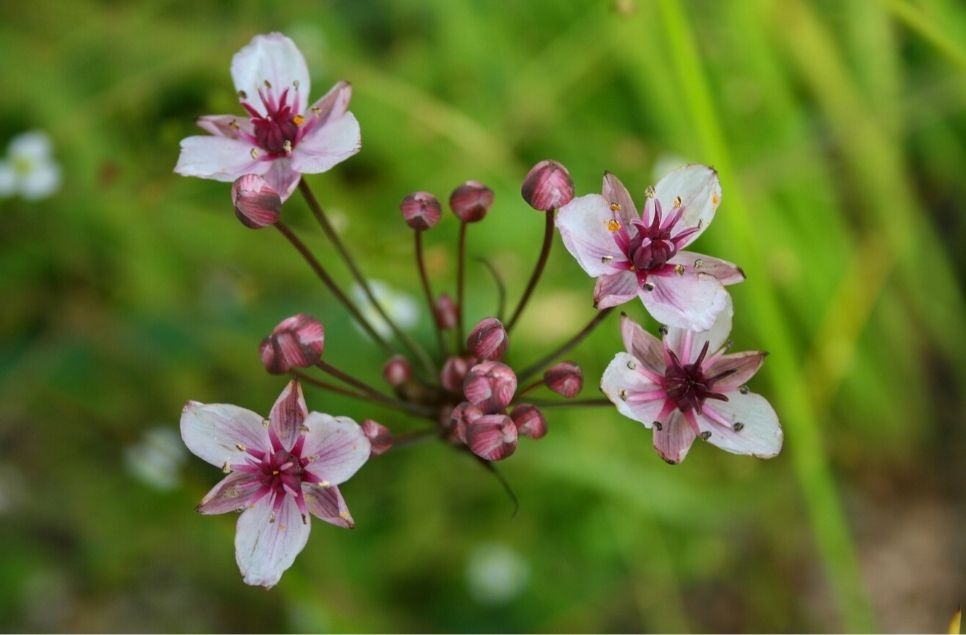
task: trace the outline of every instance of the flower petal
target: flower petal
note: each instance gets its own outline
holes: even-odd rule
[[[349,529],[354,528],[355,524],[338,486],[322,487],[303,483],[302,490],[308,510],[316,517],[330,524]]]
[[[305,421],[305,443],[302,453],[302,457],[309,457],[309,462],[304,468],[332,485],[337,485],[349,479],[366,461],[370,455],[370,443],[357,423],[348,417],[334,417],[327,414],[312,412]]]
[[[614,403],[620,413],[645,425],[649,429],[663,409],[666,398],[663,388],[643,371],[640,361],[630,354],[622,352],[615,356],[603,373],[600,388],[607,398]]]
[[[305,115],[308,119],[304,125],[310,130],[317,126],[323,126],[330,121],[334,121],[342,116],[347,112],[352,93],[351,83],[344,81],[339,81],[330,89],[328,93],[313,104]]]
[[[649,291],[643,288],[639,294],[644,305],[652,316],[659,322],[668,326],[694,330],[705,330],[711,328],[717,315],[725,308],[729,297],[721,282],[712,276],[704,274],[692,275],[681,275],[674,273],[663,275],[650,275],[647,280],[654,288]]]
[[[622,338],[626,351],[642,363],[647,368],[658,374],[663,375],[666,369],[666,364],[663,353],[664,347],[661,341],[646,331],[637,323],[626,315],[622,315],[621,322],[621,330]]]
[[[231,63],[231,73],[236,91],[244,92],[250,102],[257,107],[261,103],[256,101],[259,89],[265,91],[267,82],[271,85],[270,91],[277,95],[286,89],[293,90],[297,85],[298,103],[297,113],[305,112],[310,86],[310,79],[304,57],[291,39],[279,33],[272,33],[267,35],[257,35],[244,47],[235,54]]]
[[[669,328],[664,340],[665,346],[676,353],[682,363],[690,363],[695,360],[706,342],[708,343],[708,350],[710,354],[714,354],[724,346],[730,334],[732,326],[733,307],[730,295],[725,293],[725,306],[718,314],[710,328],[702,331],[696,331],[685,328],[675,327]]]
[[[715,382],[713,388],[714,392],[727,392],[737,390],[743,385],[756,373],[763,363],[767,353],[759,351],[752,351],[723,355],[713,360],[704,370],[704,376],[713,377],[731,371],[731,374]]]
[[[683,265],[685,274],[694,274],[701,273],[708,274],[716,278],[724,285],[729,285],[745,281],[745,275],[742,269],[736,265],[727,261],[697,253],[686,251],[680,251],[667,263],[671,265]]]
[[[283,202],[289,198],[300,181],[301,173],[292,167],[293,159],[288,157],[282,157],[266,162],[268,166],[262,176],[272,189],[276,191]]]
[[[640,290],[636,273],[627,270],[604,274],[597,278],[594,291],[594,305],[599,311],[628,302],[637,296]]]
[[[655,423],[653,435],[653,444],[655,449],[667,463],[676,464],[683,461],[696,437],[694,431],[685,419],[680,410],[675,409],[671,412],[666,421],[658,427]]]
[[[628,230],[636,236],[636,230],[633,221],[639,217],[632,198],[627,189],[619,179],[614,175],[608,172],[603,177],[602,195],[611,207],[616,203],[619,207],[618,214],[621,221]]]
[[[465,429],[465,436],[467,445],[474,454],[489,461],[496,461],[504,459],[513,454],[517,446],[518,436],[517,428],[510,417],[504,414],[486,414],[467,423]]]
[[[181,417],[180,426],[182,438],[189,450],[197,456],[217,467],[244,462],[247,448],[266,450],[270,448],[267,432],[261,416],[249,410],[230,404],[204,404],[193,401],[186,404]]]
[[[235,539],[236,559],[246,584],[270,588],[278,582],[283,572],[290,567],[307,542],[310,532],[309,518],[303,518],[292,496],[285,495],[277,513],[273,513],[270,496],[265,497],[241,514],[238,520]]]
[[[192,136],[181,140],[181,151],[174,171],[179,174],[228,182],[232,182],[241,176],[248,173],[262,175],[270,168],[272,164],[251,157],[252,145],[244,141],[216,136]]]
[[[578,262],[585,272],[594,277],[626,269],[627,260],[615,242],[613,234],[608,228],[608,223],[614,220],[614,214],[611,210],[608,201],[601,195],[591,194],[575,198],[558,210],[555,221],[565,247]]]
[[[253,495],[257,493],[261,486],[255,475],[249,472],[232,472],[208,492],[196,509],[201,514],[218,514],[242,510],[248,506]]]
[[[48,160],[36,162],[27,173],[23,175],[20,185],[20,192],[22,197],[27,200],[39,200],[52,194],[59,188],[61,181],[61,171],[58,165]]]
[[[721,201],[721,189],[717,174],[712,168],[704,165],[692,164],[676,169],[661,178],[655,187],[655,194],[667,214],[675,207],[673,203],[676,197],[680,197],[685,210],[682,217],[676,225],[676,232],[684,228],[697,227],[698,231],[691,235],[683,244],[690,244],[704,231],[713,219],[714,213]]]
[[[275,402],[270,413],[270,429],[274,431],[286,450],[290,450],[295,443],[300,433],[302,424],[308,415],[308,411],[300,384],[294,378],[286,386]]]
[[[361,134],[359,124],[353,113],[346,113],[340,117],[332,120],[306,134],[297,145],[292,155],[292,168],[298,172],[313,174],[327,171],[337,164],[358,153],[361,147]]]
[[[238,139],[240,132],[245,132],[253,135],[253,127],[249,118],[225,114],[227,115],[209,115],[200,117],[196,120],[196,124],[200,127],[213,135],[233,139]]]
[[[710,432],[709,442],[726,451],[738,454],[752,455],[758,458],[771,458],[779,453],[783,444],[783,433],[774,409],[764,397],[753,393],[745,394],[735,391],[727,393],[728,402],[705,402],[702,415],[698,415],[698,422],[702,432]]]

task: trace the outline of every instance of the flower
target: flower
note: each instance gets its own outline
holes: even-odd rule
[[[276,326],[270,335],[263,339],[259,348],[261,360],[267,371],[272,374],[286,374],[293,368],[306,368],[316,365],[320,360],[324,350],[325,338],[324,326],[316,319],[304,313],[300,313],[285,319]]]
[[[526,176],[521,188],[521,195],[530,206],[539,211],[550,211],[558,208],[572,200],[574,196],[574,185],[568,170],[561,163],[551,160],[544,160],[535,165]]]
[[[246,583],[270,588],[276,584],[306,543],[310,532],[309,513],[333,525],[351,528],[354,523],[338,487],[355,473],[370,457],[370,443],[360,426],[353,419],[308,411],[298,382],[293,380],[282,391],[266,420],[256,413],[234,405],[190,402],[185,406],[180,423],[182,438],[189,450],[200,458],[223,469],[228,475],[203,498],[197,510],[205,515],[240,510],[235,538],[236,560]]]
[[[597,279],[594,298],[596,307],[602,309],[622,304],[638,295],[653,318],[669,326],[700,330],[709,329],[729,298],[723,286],[744,280],[742,269],[729,262],[682,250],[696,239],[712,220],[722,196],[716,171],[704,165],[689,165],[668,173],[654,188],[648,188],[642,215],[638,216],[628,191],[615,176],[605,173],[602,195],[592,194],[579,197],[560,208],[556,220],[564,245],[587,273]]]
[[[776,413],[766,399],[749,391],[745,384],[760,367],[766,354],[760,351],[726,354],[724,344],[730,332],[733,312],[729,300],[710,330],[699,332],[676,328],[669,328],[662,342],[645,331],[627,316],[622,317],[622,336],[627,352],[618,353],[604,372],[600,388],[622,414],[654,429],[653,442],[656,450],[669,463],[678,463],[684,459],[697,436],[728,452],[766,458],[776,456],[782,448],[783,435]]]
[[[245,174],[234,181],[231,190],[231,196],[237,218],[246,226],[253,229],[258,229],[275,224],[279,219],[282,201],[277,192],[260,176],[253,174]]]
[[[7,197],[19,194],[26,200],[37,200],[48,197],[59,188],[61,181],[61,171],[59,165],[51,158],[51,143],[49,137],[41,131],[30,131],[14,137],[8,145],[7,159],[0,161],[0,197]]]
[[[179,472],[187,457],[184,447],[174,430],[170,427],[157,426],[146,431],[140,441],[124,450],[125,465],[132,474],[146,484],[161,490],[173,490],[180,482]]]
[[[196,123],[212,136],[192,136],[181,140],[181,153],[174,171],[180,174],[229,182],[249,173],[262,176],[284,201],[290,196],[303,173],[318,173],[326,171],[359,151],[361,144],[359,124],[353,114],[347,110],[351,95],[351,85],[341,80],[321,99],[309,106],[310,79],[304,57],[292,41],[280,33],[256,36],[232,58],[231,75],[242,106],[248,114],[248,118],[231,115],[212,115],[199,118]]]

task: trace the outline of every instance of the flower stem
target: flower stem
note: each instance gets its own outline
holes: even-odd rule
[[[433,324],[439,350],[441,357],[446,357],[447,352],[442,330],[435,308],[435,303],[428,276],[426,272],[422,238],[423,232],[417,229],[414,233],[416,262],[420,277],[421,284]]]
[[[366,332],[377,343],[387,352],[391,354],[394,352],[392,348],[374,329],[351,300],[342,291],[308,248],[287,225],[279,221],[274,225],[303,257],[316,274],[336,298],[351,314],[356,321]]]
[[[554,218],[555,210],[552,209],[545,214],[546,219],[544,236],[541,251],[532,274],[523,294],[506,327],[508,334],[521,315],[528,302],[528,301],[540,278],[547,262],[553,241],[554,229]]]
[[[613,405],[611,401],[605,398],[599,398],[593,399],[589,398],[587,399],[560,400],[529,399],[526,403],[542,408],[565,407],[585,407],[608,406]]]
[[[401,409],[409,413],[425,417],[433,418],[435,411],[428,407],[395,398],[385,394],[366,383],[336,368],[327,362],[321,360],[315,365],[326,373],[340,380],[358,390],[362,394],[355,394],[349,395]],[[315,385],[324,388],[328,385],[296,371],[292,373],[297,373],[300,378],[304,377]]]
[[[543,379],[538,379],[526,386],[517,390],[516,397],[519,397],[527,393],[544,385]]]
[[[582,341],[585,337],[591,333],[595,327],[613,311],[613,306],[599,311],[594,317],[583,329],[557,349],[531,365],[518,374],[518,381],[522,383],[564,354],[569,351]]]
[[[336,249],[365,295],[380,316],[414,357],[418,358],[430,375],[434,375],[436,371],[428,354],[401,330],[388,314],[374,295],[368,282],[362,274],[351,255],[329,221],[322,208],[305,179],[300,179],[299,188],[309,207],[327,237]]]
[[[467,227],[468,223],[461,221],[458,243],[457,282],[457,350],[462,351],[465,345],[464,330],[464,287],[465,265],[465,251]]]
[[[401,433],[393,436],[393,442],[392,449],[395,449],[420,443],[431,439],[437,435],[437,430],[430,428]]]

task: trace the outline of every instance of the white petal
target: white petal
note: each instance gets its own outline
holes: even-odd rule
[[[633,228],[633,220],[640,218],[635,207],[632,199],[627,189],[619,179],[614,175],[606,172],[603,179],[602,194],[606,201],[611,205],[615,204],[619,205],[619,209],[618,214],[621,220],[629,229]]]
[[[627,268],[627,260],[615,242],[613,232],[609,230],[608,224],[615,219],[615,214],[610,208],[608,201],[601,195],[591,194],[575,198],[559,209],[556,216],[556,225],[566,248],[588,274],[595,277]]]
[[[238,520],[235,539],[236,559],[246,584],[270,588],[278,582],[283,572],[290,567],[307,542],[310,532],[309,518],[303,519],[293,498],[286,495],[278,514],[273,514],[270,503],[271,496],[267,496],[242,513]]]
[[[621,330],[622,338],[626,351],[644,364],[649,369],[662,376],[666,369],[664,354],[664,346],[661,340],[644,330],[641,326],[626,315],[622,315],[621,322]]]
[[[265,81],[269,82],[271,88],[267,89],[277,96],[285,89],[292,91],[297,84],[299,97],[297,112],[304,113],[306,109],[310,87],[310,79],[304,57],[291,39],[279,33],[254,36],[251,42],[236,53],[231,62],[231,73],[236,91],[243,91],[247,96],[247,101],[261,111],[261,103],[258,97],[259,89],[266,91]]]
[[[250,498],[260,489],[261,485],[257,476],[253,474],[244,472],[233,472],[224,478],[209,491],[198,506],[197,511],[203,514],[218,514],[245,509]]]
[[[45,161],[49,156],[51,152],[51,142],[49,137],[45,133],[38,131],[30,131],[19,135],[13,138],[10,142],[8,148],[9,155],[13,159],[18,159],[32,162],[37,161]]]
[[[672,273],[666,275],[650,275],[647,281],[654,287],[651,291],[641,290],[640,296],[644,305],[652,316],[659,322],[668,326],[694,330],[705,330],[711,328],[718,315],[725,309],[729,296],[720,281],[709,275],[680,275]]]
[[[227,115],[208,115],[200,117],[196,120],[196,124],[200,127],[213,135],[234,139],[238,138],[239,131],[243,131],[253,135],[253,127],[250,120],[247,116]]]
[[[665,398],[660,386],[643,373],[641,361],[627,353],[618,353],[605,370],[601,380],[601,390],[617,407],[618,411],[625,416],[640,422],[649,429],[664,406]],[[645,398],[646,394],[658,392],[662,394]]]
[[[311,457],[305,469],[311,472],[330,484],[337,485],[349,479],[366,461],[370,455],[370,442],[356,422],[347,417],[334,417],[327,414],[312,412],[305,421],[305,443],[302,453],[302,457]]]
[[[349,529],[354,528],[354,521],[342,495],[337,486],[321,487],[303,483],[302,488],[307,508],[313,515],[330,524]]]
[[[231,404],[203,404],[193,401],[186,404],[181,417],[180,426],[182,438],[189,450],[200,458],[220,468],[227,463],[232,464],[244,462],[247,447],[264,451],[270,447],[268,435],[261,416],[249,410]]]
[[[693,430],[679,410],[675,409],[661,426],[660,430],[655,426],[653,433],[653,446],[665,461],[674,464],[683,461],[696,437]]]
[[[252,157],[252,145],[240,140],[214,136],[190,136],[181,141],[181,152],[174,171],[181,175],[212,179],[225,182],[232,182],[244,174],[253,174],[262,175],[271,167],[270,163]]]
[[[689,237],[684,244],[690,244],[704,231],[713,219],[716,210],[721,200],[721,188],[716,172],[708,166],[693,164],[676,169],[664,176],[655,187],[656,198],[660,201],[665,214],[670,214],[673,207],[674,198],[680,197],[685,208],[685,212],[675,227],[676,232],[688,227],[700,227],[699,231]]]
[[[635,298],[640,290],[636,274],[628,270],[600,275],[595,283],[594,296],[594,305],[597,309],[601,310],[623,304]]]
[[[269,413],[270,427],[275,433],[286,450],[290,450],[295,443],[300,433],[302,424],[308,414],[307,407],[300,384],[294,379],[285,386]]]
[[[732,453],[750,455],[760,458],[769,458],[777,455],[783,446],[783,433],[775,411],[764,397],[753,393],[743,394],[735,391],[727,393],[728,401],[707,400],[704,405],[705,415],[698,415],[698,421],[702,432],[710,431],[711,435],[707,440],[718,447]],[[714,413],[720,416],[728,425],[723,425],[715,420]],[[736,423],[741,424],[737,432],[734,428]]]
[[[708,345],[708,357],[722,348],[729,337],[732,327],[733,307],[730,295],[725,294],[725,303],[712,324],[707,330],[697,331],[685,328],[675,327],[669,328],[664,340],[665,345],[677,354],[682,363],[691,363],[697,358],[706,341]]]
[[[307,134],[297,145],[292,156],[293,168],[299,172],[312,174],[324,172],[360,151],[361,145],[361,134],[358,122],[352,113],[347,113],[337,119],[330,121]]]
[[[42,161],[32,166],[31,170],[24,174],[20,184],[20,192],[24,199],[31,200],[37,200],[48,197],[59,189],[61,182],[61,171],[58,165],[49,161]]]
[[[685,273],[702,273],[712,275],[725,285],[729,285],[741,282],[745,279],[745,274],[741,268],[730,262],[701,254],[687,251],[680,251],[667,263],[673,265],[683,265]]]
[[[292,158],[282,157],[264,163],[268,166],[262,176],[272,189],[276,191],[284,203],[292,194],[297,186],[301,178],[300,172],[292,168]]]
[[[347,81],[340,81],[333,86],[327,94],[314,103],[305,115],[308,119],[304,125],[309,126],[321,126],[342,117],[347,111],[352,94],[352,87]]]

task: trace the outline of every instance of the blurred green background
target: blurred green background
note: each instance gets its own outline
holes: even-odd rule
[[[0,7],[0,146],[25,129],[45,130],[64,173],[63,187],[46,201],[0,200],[0,628],[9,631],[930,631],[942,630],[964,598],[966,445],[962,395],[966,380],[963,295],[966,181],[966,11],[957,0],[540,1],[100,2],[39,0]],[[581,193],[598,191],[604,169],[617,173],[638,198],[664,167],[688,160],[713,164],[722,176],[724,199],[715,223],[694,248],[742,264],[749,280],[733,288],[736,350],[765,349],[772,354],[752,385],[775,405],[786,431],[785,451],[766,463],[697,444],[683,465],[669,467],[652,451],[649,432],[610,409],[554,409],[547,438],[522,445],[500,468],[521,501],[517,514],[494,478],[465,456],[435,442],[406,448],[371,461],[343,490],[358,526],[351,533],[316,522],[306,550],[272,592],[243,586],[233,557],[234,516],[201,517],[192,508],[221,475],[178,449],[177,423],[184,401],[231,402],[266,414],[285,381],[263,373],[257,343],[280,319],[297,311],[313,312],[327,324],[327,361],[377,382],[382,360],[276,231],[247,231],[233,217],[226,184],[173,175],[179,139],[198,132],[192,121],[201,114],[239,112],[227,67],[233,54],[256,34],[275,30],[292,36],[309,60],[315,99],[339,78],[351,80],[364,150],[328,173],[307,178],[368,274],[419,297],[410,240],[396,209],[403,194],[423,188],[444,198],[462,180],[478,178],[496,190],[496,207],[470,234],[470,255],[487,257],[502,272],[514,303],[538,251],[543,220],[519,198],[519,184],[531,164],[549,156],[567,164]],[[512,341],[511,360],[525,366],[592,317],[590,281],[556,240],[545,279]],[[621,348],[616,314],[570,357],[583,364],[590,398],[605,364]],[[381,421],[402,432],[420,425],[386,410],[308,390],[309,408]],[[427,238],[436,289],[452,291],[456,222],[450,215]],[[341,279],[348,282],[297,194],[283,213]],[[493,312],[496,289],[482,266],[470,264],[471,319]],[[426,317],[413,333],[433,348]],[[636,303],[624,308],[640,321],[646,314]]]

